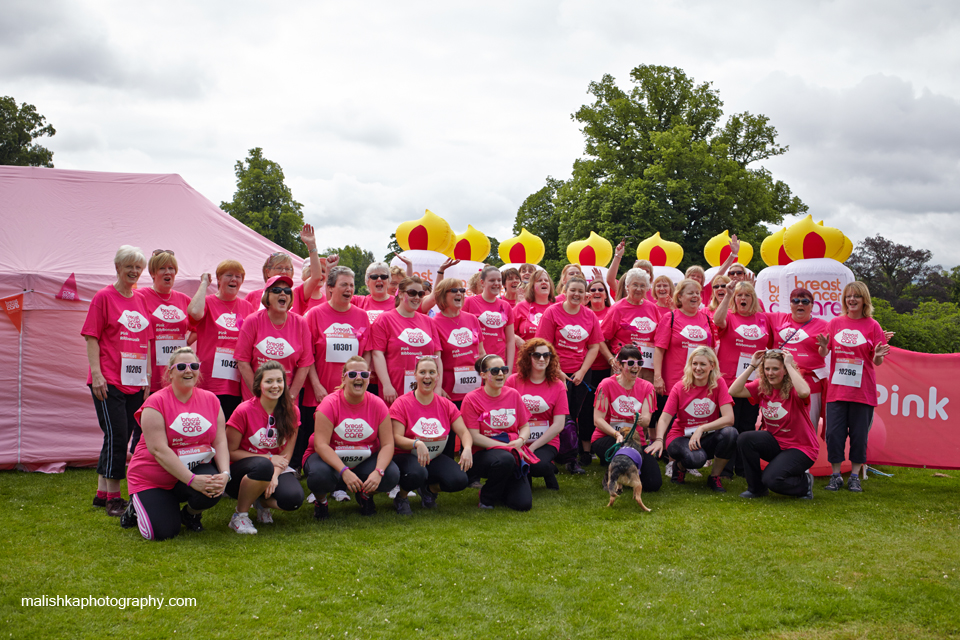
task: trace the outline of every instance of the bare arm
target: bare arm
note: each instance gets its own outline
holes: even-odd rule
[[[95,396],[100,400],[105,400],[107,396],[107,384],[102,374],[100,366],[100,355],[99,340],[92,336],[84,336],[86,341],[88,362],[91,370],[92,388]]]
[[[195,323],[200,321],[204,317],[205,309],[205,298],[207,294],[207,290],[211,281],[211,277],[209,273],[203,273],[201,277],[199,286],[187,308],[187,312],[190,317]]]

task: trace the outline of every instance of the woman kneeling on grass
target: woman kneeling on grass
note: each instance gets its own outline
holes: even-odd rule
[[[273,524],[271,509],[290,511],[299,509],[305,496],[293,468],[289,466],[300,421],[299,411],[286,391],[286,375],[280,362],[272,361],[261,364],[254,376],[253,391],[255,397],[241,403],[227,423],[227,435],[233,479],[227,484],[226,493],[237,500],[236,510],[231,518],[230,527],[240,534],[257,534],[256,530],[248,514],[251,506],[256,507],[258,523]]]
[[[504,386],[509,370],[501,357],[489,353],[475,363],[475,368],[483,381],[483,386],[467,394],[462,403],[463,419],[473,438],[473,452],[476,473],[487,480],[480,490],[479,505],[480,509],[493,509],[498,502],[518,511],[526,511],[532,509],[532,491],[528,478],[530,465],[540,461],[525,445],[528,438],[530,415],[518,391]]]
[[[686,469],[700,469],[710,457],[714,460],[707,484],[714,492],[726,492],[719,475],[736,448],[737,432],[734,427],[733,402],[726,383],[720,375],[717,359],[712,347],[700,346],[692,350],[683,371],[682,379],[673,385],[658,423],[656,437],[653,443],[646,448],[646,453],[659,456],[663,450],[663,438],[667,436],[667,452],[675,462],[672,481],[678,484],[684,484]]]
[[[304,457],[303,469],[307,476],[307,485],[316,497],[314,517],[320,521],[329,518],[327,494],[335,489],[353,491],[363,516],[373,516],[376,512],[372,495],[376,492],[388,492],[399,483],[399,470],[392,460],[394,452],[394,440],[389,410],[383,400],[367,392],[370,374],[366,361],[361,356],[351,356],[344,365],[339,388],[326,396],[315,412],[315,430],[309,441]]]
[[[809,470],[816,461],[819,451],[819,440],[809,415],[810,387],[798,369],[791,354],[780,350],[761,350],[754,354],[748,367],[736,379],[729,390],[732,397],[749,399],[752,404],[759,404],[763,430],[742,432],[737,439],[739,458],[743,463],[748,489],[739,495],[744,498],[763,497],[770,490],[780,494],[812,499],[813,477]],[[754,370],[758,372],[757,381],[747,382]],[[760,459],[769,462],[765,470],[761,471]]]
[[[406,493],[413,490],[419,491],[423,508],[436,507],[437,494],[442,491],[450,493],[464,490],[468,483],[466,471],[472,467],[472,438],[453,402],[434,393],[441,381],[434,356],[421,356],[417,362],[415,373],[416,386],[414,392],[401,395],[390,408],[395,444],[394,461],[400,472],[400,492],[394,500],[397,512],[405,516],[412,513]],[[453,451],[447,445],[452,432],[461,438],[463,449],[459,466],[446,451]]]
[[[223,413],[216,395],[198,387],[200,363],[190,347],[181,347],[172,354],[163,376],[170,382],[147,400],[134,416],[141,426],[143,437],[138,443],[127,473],[131,502],[120,521],[124,528],[138,526],[143,537],[149,540],[164,540],[179,535],[182,524],[197,532],[202,531],[201,513],[217,504],[230,477],[229,460]]]

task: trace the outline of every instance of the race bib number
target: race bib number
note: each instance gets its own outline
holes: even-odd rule
[[[166,368],[169,362],[170,356],[179,348],[188,346],[186,339],[155,339],[156,351],[156,359],[155,364],[159,367]]]
[[[212,446],[208,445],[197,445],[177,449],[177,454],[181,462],[189,469],[194,469],[197,465],[209,462],[212,460],[216,452]]]
[[[689,427],[684,429],[684,437],[688,437],[692,436],[698,427]]]
[[[530,430],[528,439],[527,440],[527,444],[532,443],[539,439],[546,432],[549,427],[549,422],[545,420],[532,420],[528,422],[528,424]]]
[[[831,379],[831,384],[856,388],[860,388],[862,383],[864,361],[859,359],[851,359],[837,358],[833,375]]]
[[[421,440],[426,446],[428,450],[428,455],[430,460],[434,459],[443,452],[447,442],[448,436],[445,436],[438,440]],[[416,455],[415,451],[413,455]]]
[[[466,394],[480,387],[480,377],[472,366],[454,367],[454,375],[453,394]]]
[[[240,376],[233,349],[222,347],[217,347],[215,351],[213,365],[211,374],[213,378],[236,381],[240,380]]]
[[[736,375],[737,377],[750,367],[752,360],[752,354],[740,354],[738,361]],[[747,380],[754,381],[757,376],[757,372],[755,368]]]
[[[654,368],[654,355],[655,347],[652,342],[640,341],[635,345],[640,350],[642,359],[642,368],[653,370]]]
[[[326,353],[325,358],[327,363],[345,363],[352,355],[358,355],[359,347],[359,341],[355,338],[332,337],[326,336]]]
[[[368,447],[353,447],[349,448],[339,448],[335,449],[336,454],[347,467],[352,469],[361,463],[372,455],[372,450]]]
[[[148,358],[146,354],[132,353],[121,352],[121,385],[139,387],[148,385],[147,374],[147,370]]]

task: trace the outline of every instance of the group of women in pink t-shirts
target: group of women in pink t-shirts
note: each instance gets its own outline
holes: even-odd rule
[[[388,493],[398,514],[411,514],[410,492],[418,492],[422,508],[435,508],[439,494],[478,486],[480,508],[531,509],[534,477],[556,491],[558,465],[577,475],[596,457],[605,465],[616,449],[640,443],[644,489],[656,492],[662,482],[658,459],[669,456],[677,484],[713,459],[707,486],[724,492],[721,476],[735,472],[747,478],[746,498],[773,492],[812,497],[811,467],[819,449],[814,427],[826,402],[828,450],[836,471],[826,489],[843,487],[839,469],[847,439],[854,468],[847,488],[861,491],[856,472],[865,461],[866,439],[876,401],[874,369],[888,352],[887,337],[874,320],[867,287],[856,282],[843,291],[844,316],[828,324],[811,316],[813,295],[802,287],[790,293],[790,314],[764,314],[743,266],[727,263],[728,273],[710,283],[708,299],[694,273],[666,294],[648,262],[629,270],[620,280],[586,279],[577,265],[567,265],[557,288],[548,273],[529,264],[518,270],[484,267],[472,296],[461,280],[443,277],[445,263],[432,290],[418,277],[375,261],[364,274],[369,295],[355,294],[355,274],[332,257],[318,257],[312,228],[306,225],[301,236],[309,251],[301,285],[294,287],[291,256],[273,253],[263,265],[264,288],[240,297],[246,273],[238,262],[226,259],[216,268],[216,293],[206,294],[213,279],[205,273],[193,298],[174,289],[178,266],[174,250],[155,250],[149,260],[136,247],[122,246],[116,256],[117,282],[95,294],[83,329],[90,366],[89,384],[104,437],[94,503],[152,540],[178,536],[182,526],[202,531],[201,515],[226,493],[238,501],[229,526],[238,533],[253,534],[279,511],[295,511],[304,503],[303,476],[318,520],[329,518],[329,499],[356,499],[363,515],[375,513],[374,493]],[[145,265],[154,283],[148,288],[136,288]],[[129,503],[120,494],[122,479],[128,479]],[[624,442],[629,431],[638,430],[633,444]]]

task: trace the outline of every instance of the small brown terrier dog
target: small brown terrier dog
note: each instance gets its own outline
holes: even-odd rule
[[[633,498],[641,508],[648,512],[652,511],[645,506],[641,498],[642,490],[642,485],[639,475],[639,469],[642,463],[640,452],[642,448],[641,432],[635,431],[629,441],[623,443],[623,447],[616,452],[610,461],[602,481],[602,486],[610,495],[608,507],[613,505],[623,486],[633,487]],[[629,434],[624,434],[625,438]]]

